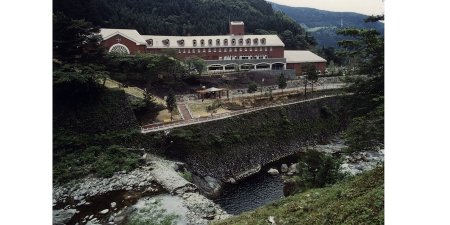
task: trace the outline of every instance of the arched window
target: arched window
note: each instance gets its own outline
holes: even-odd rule
[[[224,45],[227,46],[228,46],[228,39],[224,39]]]
[[[193,40],[193,45],[194,47],[197,46],[197,40]]]
[[[220,46],[220,39],[216,39],[216,45],[219,46]]]
[[[249,45],[251,44],[251,39],[249,38],[246,39],[246,44]]]
[[[150,39],[146,40],[146,41],[149,46],[153,46],[153,39]]]
[[[243,39],[241,37],[239,40],[239,45],[243,45]]]
[[[236,43],[236,39],[232,39],[232,45],[235,45]]]
[[[258,43],[258,38],[254,38],[253,40],[253,44],[257,45]]]
[[[211,46],[212,44],[212,39],[209,39],[208,41],[208,45]]]
[[[130,54],[130,51],[129,50],[125,45],[121,44],[114,44],[114,45],[110,47],[109,52],[123,54]]]
[[[203,39],[202,38],[200,42],[201,46],[204,46],[205,43]]]
[[[169,46],[170,44],[170,40],[168,39],[164,39],[166,40],[162,40],[162,42],[165,46]]]

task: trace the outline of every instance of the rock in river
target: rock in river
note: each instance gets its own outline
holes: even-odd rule
[[[272,168],[268,170],[268,173],[272,175],[278,175],[279,173],[280,172],[276,169]]]
[[[77,210],[75,209],[65,209],[67,210],[62,209],[60,210],[53,210],[53,224],[56,225],[63,225],[70,221],[72,217],[76,214]]]
[[[281,167],[281,172],[284,173],[288,172],[288,168],[287,164],[282,164]]]

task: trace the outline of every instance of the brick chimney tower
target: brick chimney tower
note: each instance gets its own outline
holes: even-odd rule
[[[229,33],[232,35],[244,35],[245,31],[244,30],[244,22],[242,21],[230,21],[229,28]]]

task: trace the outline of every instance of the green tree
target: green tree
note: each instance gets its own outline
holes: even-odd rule
[[[382,146],[384,142],[384,37],[377,31],[373,29],[344,29],[337,32],[339,34],[352,37],[352,39],[339,42],[338,44],[344,48],[344,51],[340,53],[343,57],[355,59],[360,76],[356,76],[347,79],[348,85],[347,91],[353,94],[347,97],[346,107],[354,118],[346,132],[347,142],[349,146],[349,151],[357,151],[375,149]],[[366,22],[372,22],[384,19],[384,16],[375,16],[367,18]]]
[[[220,100],[216,99],[211,105],[207,106],[206,111],[212,114],[210,115],[213,116],[213,113],[216,113],[218,109],[222,107],[222,102]]]
[[[253,82],[250,84],[249,84],[247,92],[249,93],[253,93],[257,91],[257,84]]]
[[[206,68],[206,64],[203,59],[202,59],[198,57],[190,57],[185,60],[185,64],[186,64],[189,75],[196,74],[200,75],[199,76],[203,73]]]
[[[282,89],[282,94],[284,90],[287,86],[287,81],[283,73],[281,73],[278,77],[278,88],[281,89]]]
[[[100,43],[101,37],[99,34],[99,27],[94,27],[90,22],[83,20],[74,20],[66,16],[62,13],[55,13],[53,16],[53,50],[54,58],[66,61],[88,61],[92,62],[102,58],[104,53],[104,49]]]
[[[318,73],[314,64],[309,64],[307,66],[306,64],[306,69],[307,77],[306,75],[307,84],[308,82],[311,86],[311,92],[313,92],[313,89],[314,85],[318,80]]]
[[[298,184],[301,191],[303,191],[312,188],[316,188],[325,187],[326,185],[333,184],[338,181],[345,176],[339,172],[340,164],[340,160],[335,158],[331,155],[319,152],[315,150],[307,150],[300,158],[297,168],[299,172],[299,174],[296,178]]]
[[[166,102],[167,108],[169,111],[171,115],[171,122],[173,119],[173,111],[175,110],[176,106],[176,100],[173,90],[171,90],[173,89],[169,90],[168,95],[166,99]]]

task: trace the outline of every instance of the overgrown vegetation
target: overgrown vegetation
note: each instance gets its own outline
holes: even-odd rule
[[[296,182],[298,186],[300,191],[304,191],[311,188],[320,188],[335,183],[344,177],[339,171],[341,160],[330,155],[313,150],[307,150],[301,157],[299,161],[297,169],[298,169],[299,173],[296,177]]]
[[[177,220],[180,219],[178,215],[171,213],[167,213],[167,211],[161,207],[161,200],[157,199],[155,203],[146,203],[143,207],[139,209],[131,215],[127,224],[130,225],[173,225],[177,224]]]
[[[277,225],[306,224],[356,224],[360,224],[379,225],[384,224],[384,167],[379,167],[360,175],[346,179],[330,187],[311,189],[305,192],[293,195],[271,204],[226,220],[215,223],[217,225],[242,225],[246,224],[259,225],[265,225],[269,216],[274,216]]]
[[[346,49],[342,54],[347,57],[347,60],[354,60],[358,66],[358,73],[364,76],[357,76],[349,80],[348,92],[353,93],[353,95],[349,96],[346,104],[349,111],[354,118],[346,133],[347,142],[350,152],[368,150],[373,150],[384,146],[384,39],[379,32],[373,29],[369,30],[359,29],[344,29],[338,32],[343,35],[352,37],[352,40],[346,40],[338,43]],[[383,16],[370,17],[365,21],[372,22],[384,19],[384,15]]]
[[[228,33],[228,19],[245,21],[246,33],[263,34],[278,34],[288,49],[305,49],[312,48],[315,43],[314,38],[307,34],[301,26],[283,13],[274,11],[269,3],[263,0],[174,0],[170,1],[160,0],[147,1],[127,0],[55,0],[54,5],[54,11],[63,13],[72,18],[90,21],[97,26],[112,28],[137,29],[142,34],[173,35],[215,35]]]

